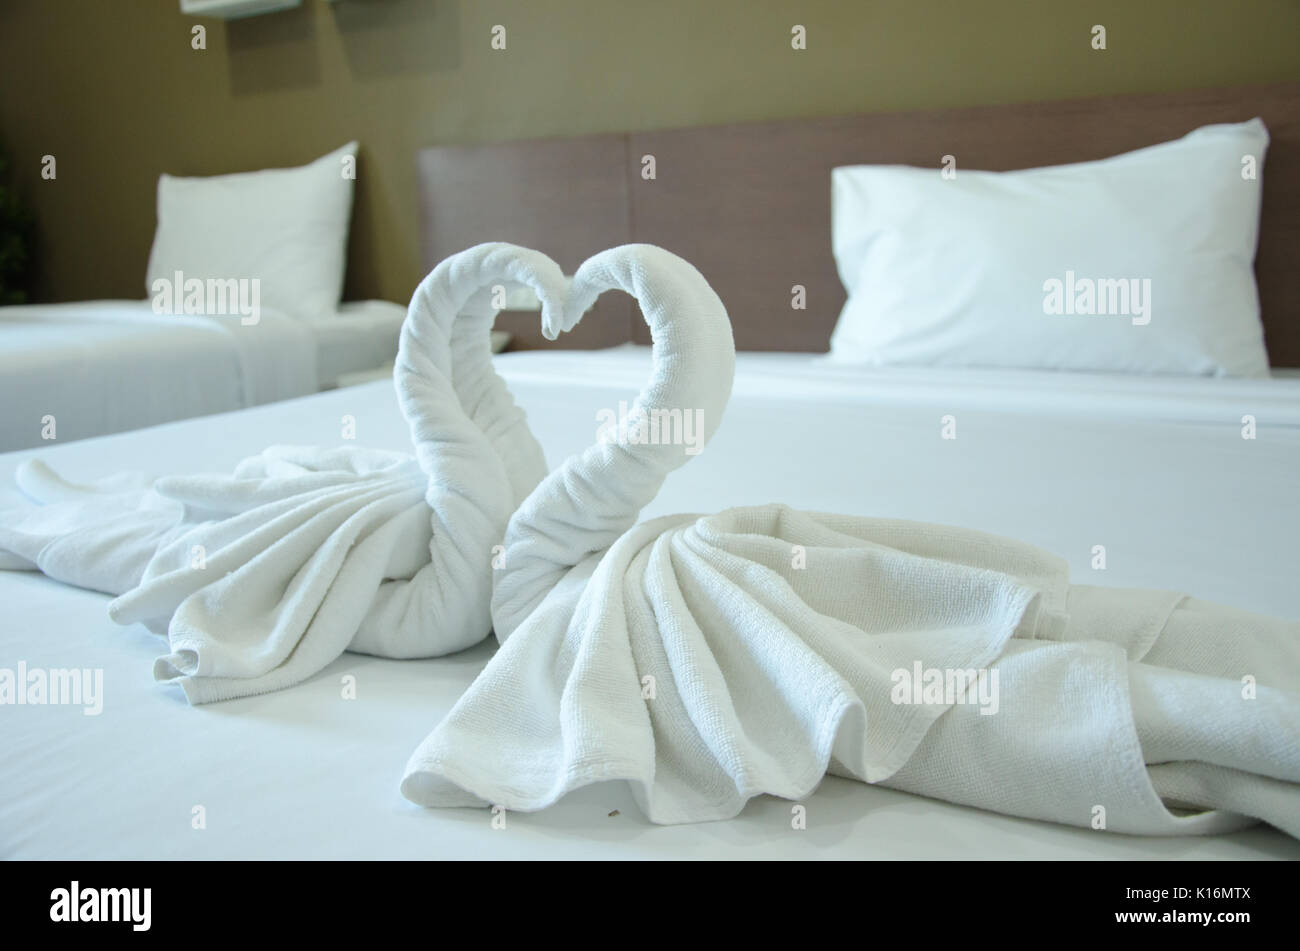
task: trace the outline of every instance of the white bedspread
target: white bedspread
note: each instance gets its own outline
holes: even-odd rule
[[[68,441],[307,395],[332,385],[343,374],[377,367],[393,361],[406,306],[380,300],[345,302],[335,312],[296,319],[263,307],[257,323],[244,325],[238,317],[155,315],[149,301],[118,301],[0,307],[0,451],[46,445],[44,416],[54,416],[58,441]]]
[[[150,680],[159,641],[142,628],[117,629],[104,615],[105,597],[66,588],[38,576],[1,574],[0,666],[103,668],[103,713],[90,718],[74,707],[0,707],[0,855],[54,857],[305,856],[522,857],[1300,857],[1300,844],[1262,827],[1221,838],[1152,840],[1106,835],[992,815],[834,778],[807,800],[807,830],[793,830],[789,802],[757,799],[731,822],[674,828],[649,826],[622,785],[588,787],[541,814],[508,816],[506,832],[494,830],[484,810],[423,810],[400,799],[400,764],[467,686],[490,654],[487,645],[441,660],[397,662],[348,654],[294,690],[192,709],[178,692]],[[1259,612],[1300,618],[1295,539],[1300,536],[1295,474],[1300,464],[1300,381],[1136,380],[1015,373],[846,372],[805,356],[740,354],[734,394],[723,426],[704,454],[671,476],[646,516],[781,501],[793,507],[955,524],[1022,539],[1065,556],[1076,582],[1178,589]],[[409,439],[389,383],[378,384],[54,448],[42,456],[70,478],[93,478],[126,468],[219,472],[277,440],[338,446],[342,415],[355,416],[359,445],[399,450]],[[649,373],[648,350],[627,348],[610,354],[508,354],[497,362],[553,464],[593,442],[598,411],[632,398]],[[0,455],[0,486],[9,486],[16,463],[35,452]],[[957,439],[941,439],[942,416],[954,416]],[[1095,545],[1106,546],[1106,571],[1091,568]],[[1242,415],[1255,417],[1256,439],[1242,439]],[[195,806],[203,806],[206,829],[192,829]],[[347,676],[355,678],[356,699],[344,699]]]
[[[317,381],[315,340],[307,325],[265,309],[256,324],[243,325],[238,317],[177,316],[154,313],[148,301],[93,301],[0,308],[0,404],[6,408],[0,423],[0,448],[41,446],[46,416],[54,416],[57,441],[66,441],[199,415],[246,407],[315,392]]]

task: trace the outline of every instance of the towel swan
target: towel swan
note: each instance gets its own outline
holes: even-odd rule
[[[527,283],[549,308],[564,298],[565,280],[548,258],[510,245],[488,243],[449,258],[432,271],[415,291],[401,335],[394,382],[414,445],[414,455],[357,448],[272,447],[240,463],[232,476],[112,477],[92,486],[73,485],[40,461],[29,461],[16,473],[20,489],[42,507],[0,517],[0,568],[41,570],[59,581],[119,595],[109,606],[111,619],[123,624],[141,621],[169,638],[170,651],[155,663],[155,678],[178,683],[193,704],[284,688],[317,672],[346,649],[388,657],[438,656],[472,645],[488,635],[492,560],[510,514],[546,472],[542,451],[491,362],[492,287],[509,282]]]
[[[1071,586],[1065,561],[1032,545],[968,530],[905,521],[802,512],[775,505],[635,521],[669,473],[688,459],[681,446],[645,438],[648,427],[623,440],[601,440],[543,479],[508,522],[503,567],[493,576],[492,615],[501,650],[411,757],[401,785],[406,798],[425,806],[499,805],[510,810],[537,811],[590,782],[625,780],[650,821],[669,823],[729,818],[760,793],[801,800],[829,773],[1012,815],[1135,834],[1211,833],[1232,830],[1261,819],[1300,837],[1300,625],[1159,591]],[[565,307],[542,315],[547,336],[570,330],[600,292],[615,287],[637,298],[653,337],[653,372],[632,413],[643,424],[695,409],[712,436],[730,395],[735,353],[725,308],[696,269],[660,248],[629,246],[601,253],[578,269]]]

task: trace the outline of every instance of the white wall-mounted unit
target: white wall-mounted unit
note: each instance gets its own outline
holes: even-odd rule
[[[208,16],[226,19],[233,19],[274,12],[297,7],[301,5],[302,0],[180,0],[181,13],[193,16]]]

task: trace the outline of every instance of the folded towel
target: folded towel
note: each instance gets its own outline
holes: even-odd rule
[[[639,806],[656,823],[733,817],[756,794],[802,799],[828,772],[999,812],[1100,829],[1149,834],[1222,831],[1260,818],[1300,837],[1300,626],[1159,592],[1070,586],[1065,562],[1033,546],[977,532],[921,523],[798,512],[776,505],[634,522],[669,472],[687,460],[686,445],[661,438],[668,421],[696,412],[707,439],[718,425],[730,391],[735,356],[725,308],[695,268],[659,248],[632,246],[601,253],[578,269],[560,323],[544,315],[547,333],[570,329],[602,289],[619,288],[638,298],[653,337],[654,374],[632,411],[644,428],[600,441],[544,479],[509,521],[503,569],[494,575],[493,616],[501,650],[409,761],[401,791],[424,805],[496,804],[515,810],[541,810],[575,788],[603,780],[629,780]]]
[[[168,637],[171,649],[154,665],[157,679],[179,683],[193,704],[279,689],[317,672],[346,649],[389,657],[435,656],[467,647],[487,636],[493,553],[511,513],[545,473],[543,454],[491,362],[489,337],[495,285],[522,283],[534,289],[547,315],[564,301],[567,282],[549,258],[507,245],[487,244],[468,250],[441,263],[418,287],[403,327],[394,383],[411,430],[414,456],[356,448],[273,447],[239,464],[232,476],[116,477],[85,487],[65,482],[40,461],[28,462],[17,474],[19,486],[39,507],[0,514],[0,567],[38,569],[61,581],[118,595],[108,609],[118,623],[141,621]]]

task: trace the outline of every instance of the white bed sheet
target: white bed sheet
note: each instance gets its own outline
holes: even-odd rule
[[[63,442],[305,395],[333,383],[341,374],[380,365],[394,358],[405,307],[380,300],[343,304],[338,312],[310,320],[296,320],[264,307],[256,324],[244,325],[238,318],[156,315],[148,301],[93,301],[0,308],[0,450],[42,445],[45,416],[54,416],[57,440]]]
[[[0,707],[0,855],[15,857],[291,857],[766,858],[887,857],[1300,858],[1300,843],[1265,828],[1208,839],[1141,839],[1017,820],[831,778],[807,801],[807,830],[791,829],[791,803],[758,798],[735,820],[698,826],[656,828],[645,821],[621,784],[584,789],[543,814],[509,814],[506,831],[493,830],[485,810],[423,810],[402,800],[396,788],[406,758],[490,657],[491,643],[442,660],[397,662],[347,654],[309,682],[288,691],[196,708],[150,678],[161,642],[140,627],[117,628],[104,617],[106,598],[26,574],[0,573],[0,666],[103,667],[105,702],[98,718],[62,707]],[[1016,402],[1013,394],[1043,397],[1045,380],[1011,370],[966,375],[859,371],[832,381],[817,357],[741,354],[733,403],[715,440],[703,454],[673,475],[647,515],[779,501],[806,508],[947,522],[1024,538],[1065,555],[1078,582],[1172,587],[1258,611],[1300,617],[1300,589],[1295,584],[1300,515],[1294,496],[1300,457],[1300,381],[1145,380],[1126,400],[1107,396],[1121,382],[1052,377],[1055,403]],[[125,468],[222,471],[271,442],[339,444],[341,416],[355,416],[358,444],[401,449],[409,440],[389,383],[376,383],[258,408],[58,447],[44,457],[71,478],[92,477]],[[649,365],[643,348],[609,352],[511,354],[497,359],[554,465],[595,438],[596,413],[634,395]],[[0,456],[0,506],[11,500],[10,476],[25,452]],[[1241,407],[1257,408],[1258,439],[1241,439]],[[1107,545],[1108,570],[1088,568],[1094,544]],[[958,439],[940,439],[941,415],[956,416]],[[341,677],[356,676],[356,700],[341,699]],[[191,828],[192,809],[206,809],[206,829]]]

